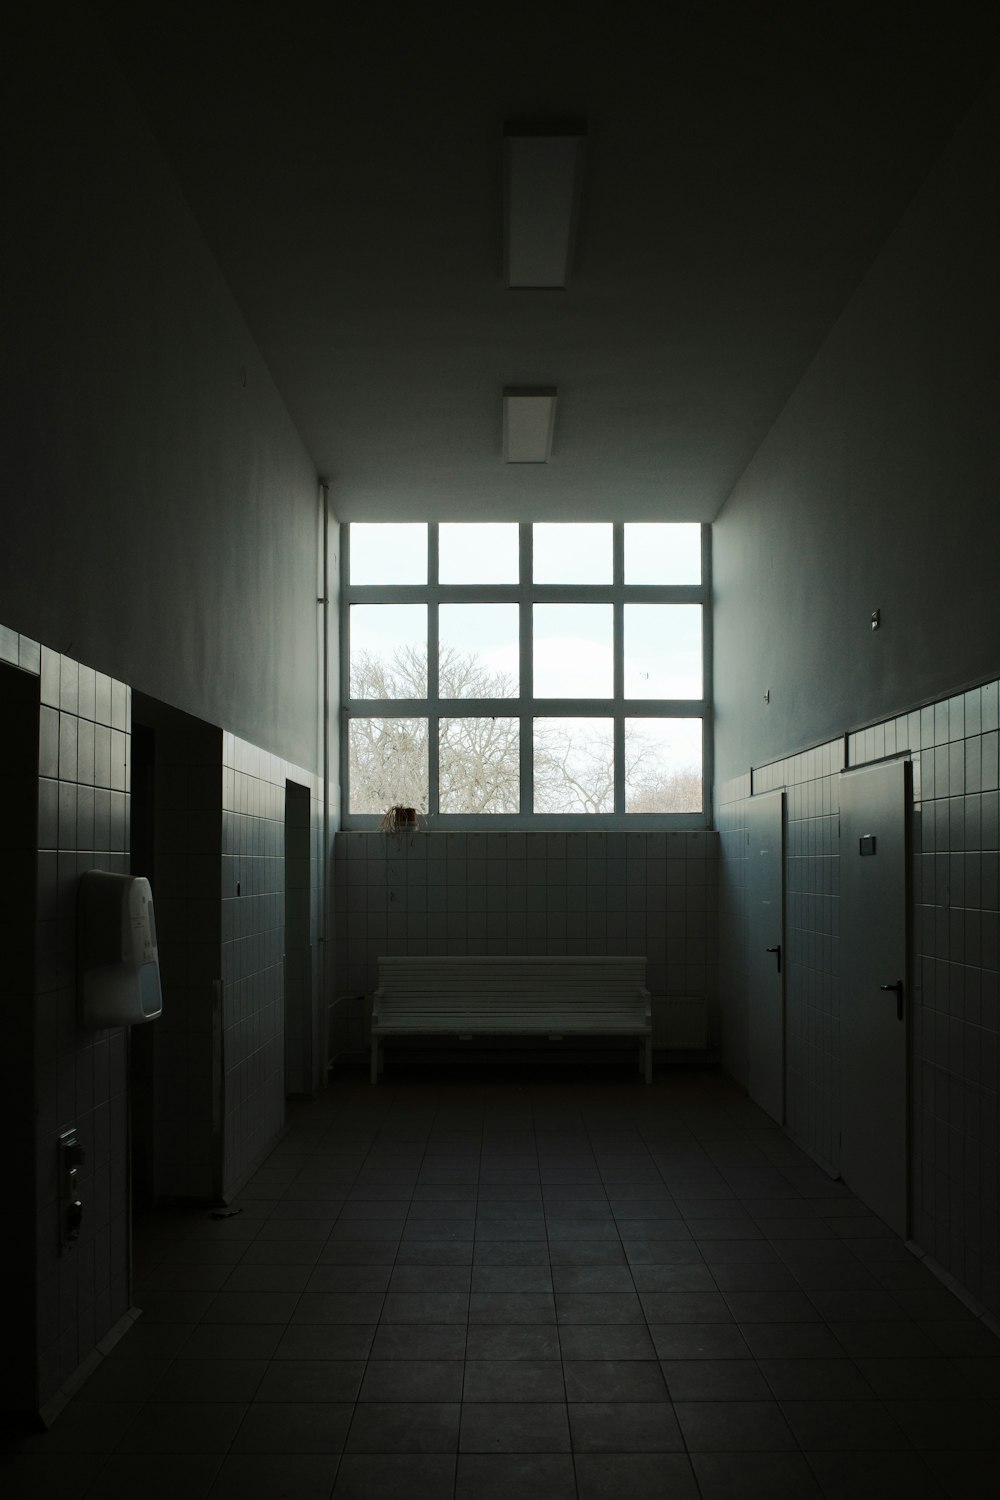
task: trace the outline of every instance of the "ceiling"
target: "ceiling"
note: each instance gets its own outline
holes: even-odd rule
[[[343,519],[713,519],[847,300],[997,61],[989,7],[949,6],[947,29],[915,4],[669,3],[647,8],[546,0],[487,8],[455,3],[206,4],[204,0],[94,0],[93,7],[178,178]],[[501,136],[504,121],[584,117],[589,135],[575,262],[566,291],[506,291],[502,277]],[[559,392],[552,460],[545,466],[503,464],[500,395],[506,385],[555,385]]]

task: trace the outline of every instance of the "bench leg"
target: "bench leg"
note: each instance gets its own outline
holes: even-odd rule
[[[371,1084],[376,1085],[378,1081],[379,1071],[379,1043],[377,1038],[373,1037],[371,1044]]]
[[[644,1048],[645,1052],[645,1081],[648,1086],[652,1083],[652,1041],[651,1037],[645,1040]]]

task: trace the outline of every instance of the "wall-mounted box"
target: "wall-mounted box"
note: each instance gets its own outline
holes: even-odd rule
[[[80,877],[78,892],[78,1014],[81,1025],[88,1028],[128,1025],[153,1020],[161,1014],[162,1004],[154,912],[151,889],[147,879],[91,869]]]

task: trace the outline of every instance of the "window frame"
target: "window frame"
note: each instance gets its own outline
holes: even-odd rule
[[[701,522],[701,582],[697,584],[626,584],[624,577],[624,522],[611,522],[613,566],[611,584],[537,584],[532,581],[532,522],[519,522],[519,582],[515,584],[441,584],[438,580],[438,522],[427,522],[427,582],[423,584],[350,584],[350,521],[340,525],[341,828],[348,831],[378,828],[382,815],[349,812],[349,725],[353,718],[418,718],[428,720],[428,809],[437,807],[439,786],[438,723],[443,718],[491,716],[517,718],[520,722],[520,811],[516,814],[469,814],[429,812],[420,819],[426,828],[458,831],[464,829],[586,830],[695,829],[711,826],[710,791],[713,782],[711,562],[711,526]],[[532,806],[532,720],[536,718],[609,718],[614,722],[614,812],[605,813],[538,813],[524,810]],[[537,603],[610,603],[613,610],[614,695],[598,699],[533,697],[533,659],[532,606]],[[516,603],[519,611],[519,694],[507,699],[474,698],[440,699],[438,606],[450,603]],[[624,695],[624,608],[627,603],[698,604],[702,609],[702,697],[697,699],[627,699]],[[345,696],[350,690],[350,609],[353,604],[427,604],[427,698],[355,699]],[[687,813],[625,813],[624,721],[639,718],[699,719],[702,724],[702,811]]]

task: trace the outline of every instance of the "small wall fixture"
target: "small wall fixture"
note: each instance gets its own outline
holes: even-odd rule
[[[548,462],[551,452],[557,392],[556,388],[518,388],[508,387],[503,390],[503,454],[505,463],[543,464]]]
[[[507,125],[504,131],[504,265],[506,286],[512,289],[558,289],[567,286],[578,205],[586,127],[580,122],[549,126]]]

